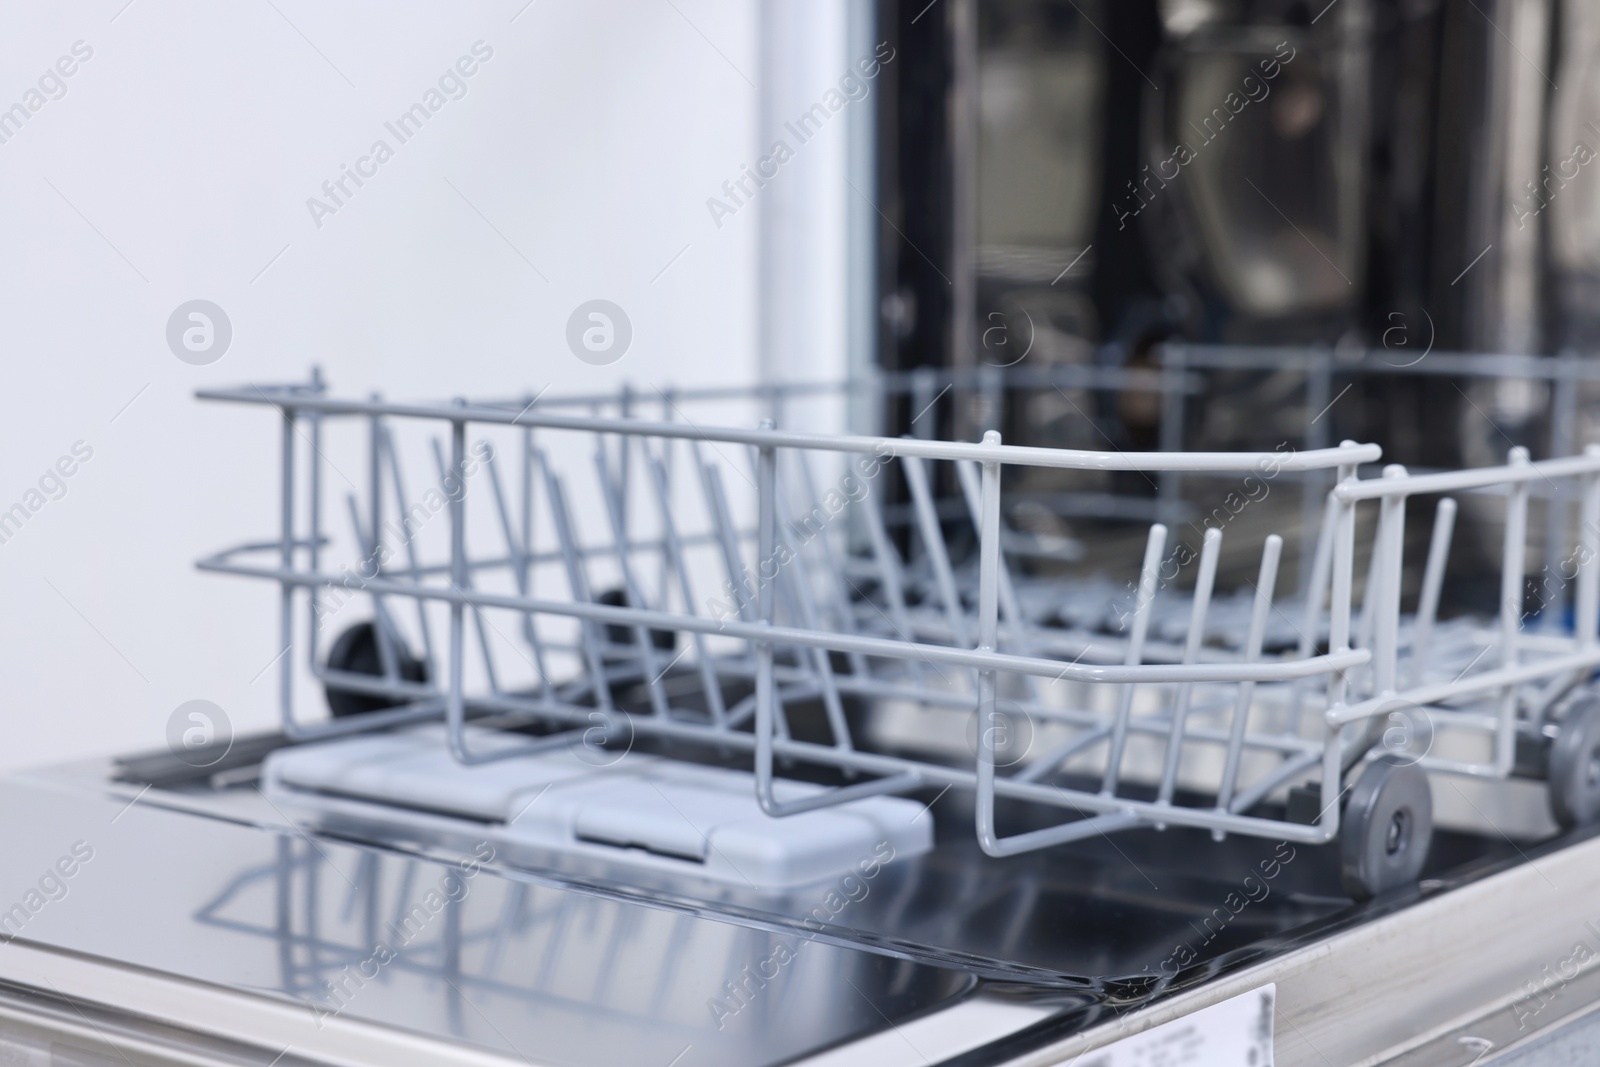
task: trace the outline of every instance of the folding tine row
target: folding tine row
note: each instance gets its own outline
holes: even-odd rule
[[[1556,705],[1588,683],[1600,658],[1600,448],[1592,444],[1580,455],[1533,462],[1524,448],[1513,447],[1504,466],[1412,475],[1399,465],[1388,465],[1380,478],[1343,482],[1329,494],[1324,527],[1337,529],[1331,561],[1334,602],[1347,593],[1353,581],[1352,529],[1359,504],[1373,501],[1380,510],[1368,576],[1366,602],[1353,634],[1346,628],[1342,637],[1372,649],[1372,663],[1330,703],[1325,719],[1333,730],[1358,723],[1367,746],[1385,729],[1395,711],[1421,714],[1430,735],[1452,730],[1487,738],[1488,754],[1475,758],[1421,751],[1414,759],[1424,769],[1482,778],[1508,778],[1517,767],[1519,733],[1528,739],[1547,735]],[[1458,509],[1453,493],[1485,496],[1500,501],[1500,569],[1496,616],[1486,625],[1458,625],[1442,641],[1437,616]],[[1401,611],[1407,502],[1414,497],[1440,497],[1414,612],[1408,617]],[[1529,508],[1536,490],[1543,495],[1547,540],[1564,547],[1540,577],[1528,575],[1527,546],[1534,528]],[[1558,622],[1535,626],[1575,589],[1575,606],[1569,633]],[[1575,530],[1565,502],[1579,501]],[[1319,553],[1318,574],[1325,575],[1330,562]]]

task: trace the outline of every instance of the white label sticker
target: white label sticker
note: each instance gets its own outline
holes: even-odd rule
[[[1059,1067],[1273,1067],[1273,1036],[1275,985],[1269,984],[1070,1060]]]

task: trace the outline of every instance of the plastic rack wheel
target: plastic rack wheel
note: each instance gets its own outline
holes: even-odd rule
[[[1561,721],[1558,733],[1551,746],[1548,767],[1548,792],[1551,814],[1564,830],[1591,824],[1600,818],[1600,696],[1586,695],[1574,701]]]
[[[1389,756],[1368,763],[1355,781],[1345,809],[1341,831],[1343,887],[1348,895],[1360,901],[1417,881],[1427,857],[1432,837],[1432,796],[1427,774],[1419,767]]]
[[[354,624],[339,635],[328,652],[327,665],[330,669],[381,677],[384,673],[373,622],[369,620]],[[360,692],[329,682],[325,684],[325,695],[332,717],[339,718],[381,710],[403,702],[390,697]],[[402,641],[396,639],[394,648],[400,677],[406,681],[424,683],[429,679],[426,665],[414,657]]]

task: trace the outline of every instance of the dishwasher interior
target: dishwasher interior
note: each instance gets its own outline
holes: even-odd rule
[[[850,1],[808,21],[782,2],[707,34],[673,3],[673,29],[735,71],[776,142],[693,213],[750,254],[695,277],[701,293],[750,273],[749,346],[664,320],[660,305],[591,299],[531,343],[448,381],[499,383],[500,395],[413,397],[396,383],[316,368],[252,377],[246,318],[224,378],[184,378],[184,396],[229,415],[227,450],[271,450],[277,479],[247,487],[264,506],[195,563],[244,618],[271,626],[248,697],[271,709],[272,729],[235,735],[222,707],[192,699],[171,713],[164,748],[4,775],[5,859],[24,891],[0,920],[0,1063],[355,1065],[1128,1067],[1180,1062],[1445,1067],[1506,1050],[1600,999],[1600,919],[1585,914],[1600,811],[1600,368],[1594,359],[1595,199],[1584,190],[1596,17],[1578,0],[911,0]],[[471,182],[444,181],[524,281],[551,265],[506,217],[551,144],[543,113],[518,130],[539,154],[496,205]],[[306,206],[331,248],[381,196],[344,171]],[[175,311],[166,343],[188,369],[223,357],[233,328],[184,330]],[[638,292],[667,293],[706,250],[698,231]],[[495,78],[548,8],[507,12]],[[1235,1009],[1229,1054],[1198,1044],[1202,1011]],[[742,27],[760,41],[752,79],[714,42]],[[270,286],[306,252],[297,236],[247,284]],[[621,372],[681,364],[698,385]]]

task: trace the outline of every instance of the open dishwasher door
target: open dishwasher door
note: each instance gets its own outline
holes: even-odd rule
[[[366,843],[293,825],[252,783],[144,786],[113,780],[127,768],[88,762],[9,776],[0,785],[6,841],[0,884],[12,905],[0,919],[0,1062],[45,1065],[522,1065],[578,1067],[780,1064],[983,1067],[1145,1062],[1320,1064],[1455,1064],[1461,1049],[1509,1049],[1582,1012],[1596,974],[1569,963],[1596,941],[1591,928],[1573,924],[1600,841],[1487,849],[1464,835],[1445,833],[1438,874],[1413,891],[1360,907],[1316,895],[1311,884],[1328,873],[1311,850],[1267,849],[1237,887],[1184,867],[1211,846],[1203,834],[1127,835],[1118,847],[1076,847],[1068,855],[1019,857],[996,879],[970,849],[949,841],[922,858],[869,867],[803,899],[702,890],[683,894],[512,866],[488,843],[460,853],[394,838]],[[1525,973],[1534,985],[1505,998],[1507,979]],[[1072,963],[1083,975],[1029,963],[1030,958]],[[1218,867],[1236,868],[1248,857],[1232,848]],[[1179,959],[1203,961],[1167,980]],[[1505,914],[1509,894],[1527,906]]]
[[[816,924],[727,920],[705,910],[506,869],[489,845],[458,857],[351,844],[288,827],[259,792],[245,788],[203,807],[196,796],[152,789],[95,790],[91,768],[76,767],[0,785],[7,819],[3,883],[12,906],[2,920],[8,938],[0,953],[0,1062],[26,1064],[585,1064],[773,1064],[794,1061],[932,1013],[957,1010],[968,1045],[1032,1021],[1040,1010],[973,1000],[976,978],[960,967],[853,944]]]

